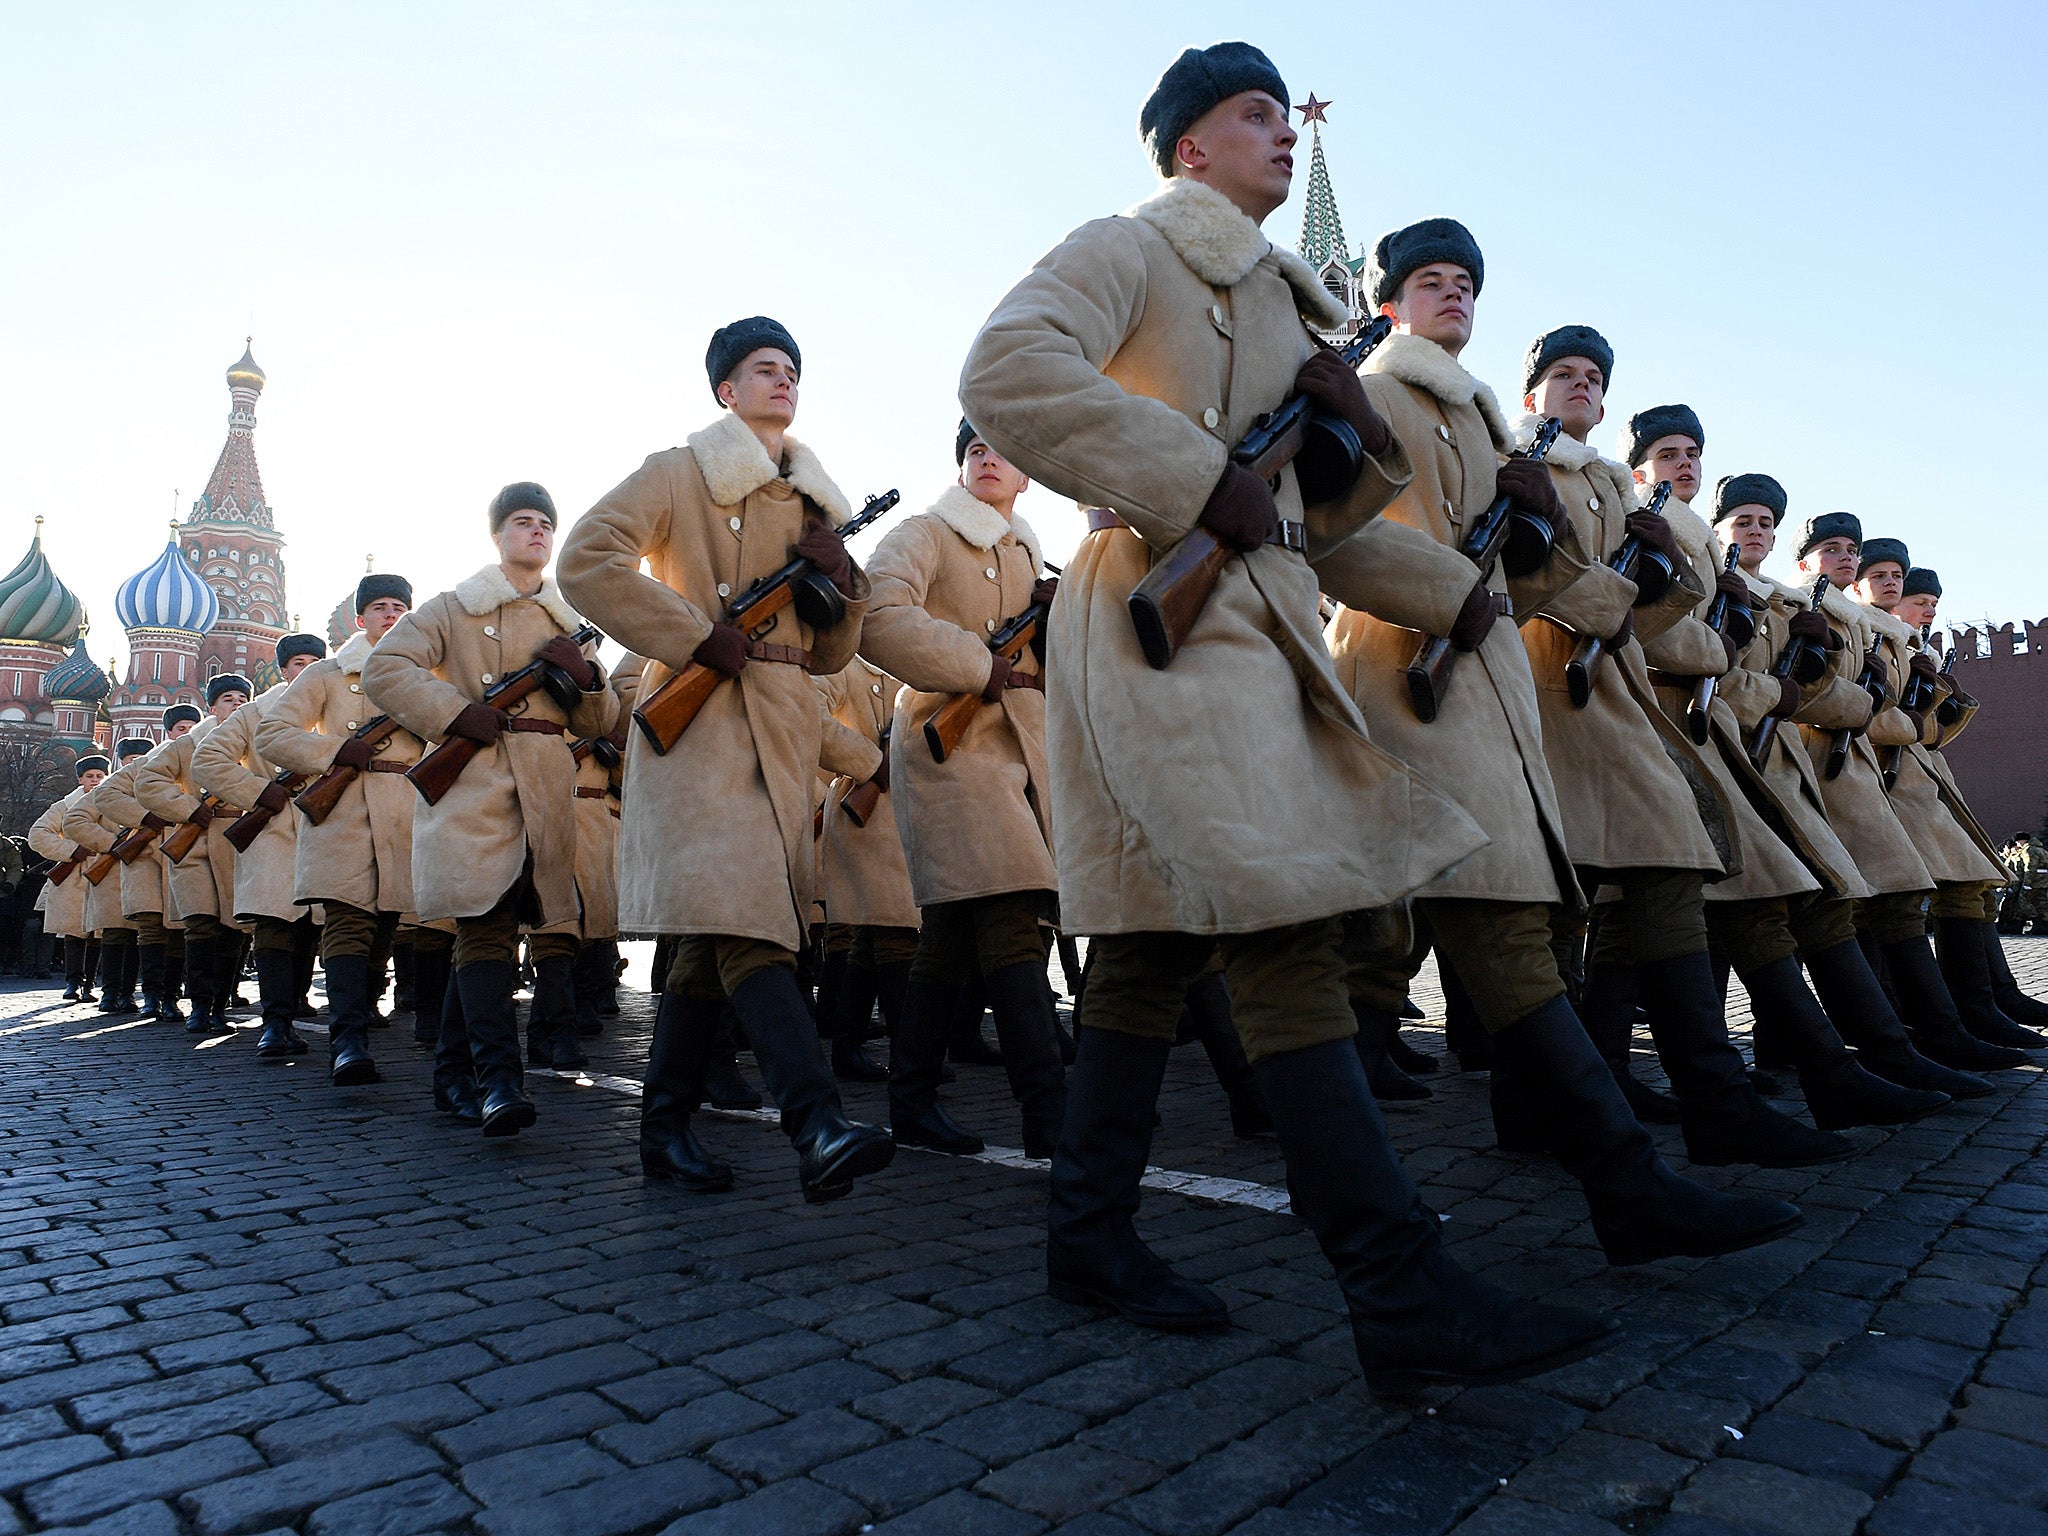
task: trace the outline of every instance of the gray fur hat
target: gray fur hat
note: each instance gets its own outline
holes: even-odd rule
[[[109,771],[111,766],[108,758],[101,754],[90,754],[77,759],[74,772],[81,777],[87,772],[96,770],[104,774]]]
[[[254,691],[248,678],[233,673],[221,673],[210,679],[206,685],[205,696],[209,707],[218,701],[224,693],[239,691],[246,699],[253,696]]]
[[[157,744],[145,738],[126,738],[117,743],[115,749],[116,756],[124,762],[131,758],[147,754]],[[189,710],[192,706],[186,705],[174,707]],[[193,718],[197,717],[195,710]]]
[[[1913,567],[1906,572],[1901,597],[1911,597],[1917,595],[1929,595],[1939,598],[1942,594],[1942,586],[1937,572],[1931,568]]]
[[[167,732],[180,722],[197,723],[203,716],[203,712],[197,706],[187,703],[178,703],[165,709],[162,716],[162,726]]]
[[[1795,557],[1802,559],[1819,544],[1832,538],[1848,538],[1860,547],[1862,543],[1862,532],[1859,519],[1853,514],[1837,511],[1815,515],[1805,520]]]
[[[519,511],[537,511],[546,515],[551,526],[559,526],[559,518],[550,494],[538,482],[514,482],[502,488],[492,500],[489,510],[489,530],[495,535],[510,516]]]
[[[802,366],[801,354],[793,338],[783,325],[767,316],[753,316],[733,322],[714,332],[707,349],[706,368],[714,398],[718,389],[750,353],[763,348],[776,348],[787,354],[800,379]]]
[[[275,654],[275,664],[281,669],[298,656],[309,656],[316,660],[325,658],[327,651],[326,642],[320,636],[304,633],[288,634],[278,642]]]
[[[1721,477],[1716,483],[1712,506],[1712,522],[1718,523],[1742,506],[1760,505],[1772,511],[1775,524],[1782,524],[1788,504],[1787,494],[1781,484],[1769,475],[1752,472]]]
[[[1203,49],[1188,48],[1165,70],[1141,109],[1139,129],[1146,152],[1162,178],[1173,175],[1175,146],[1191,125],[1220,102],[1246,91],[1261,90],[1276,98],[1285,109],[1291,105],[1287,87],[1270,59],[1259,49],[1242,41],[1225,41]]]
[[[1579,357],[1591,361],[1601,369],[1603,386],[1611,384],[1613,365],[1612,346],[1592,327],[1581,325],[1567,325],[1540,336],[1530,344],[1524,358],[1522,390],[1527,395],[1555,363],[1567,357]]]
[[[1700,450],[1705,448],[1704,432],[1698,417],[1692,408],[1682,403],[1650,407],[1631,416],[1622,434],[1621,448],[1624,461],[1631,469],[1638,466],[1656,442],[1668,436],[1681,435],[1691,437]]]
[[[964,417],[960,420],[956,433],[956,467],[964,466],[964,455],[971,443],[979,434]]]
[[[1475,298],[1483,287],[1484,262],[1481,251],[1469,231],[1458,221],[1448,218],[1431,218],[1382,235],[1374,245],[1367,272],[1374,307],[1394,301],[1408,275],[1432,263],[1445,262],[1461,266],[1471,275]]]
[[[1859,578],[1875,564],[1889,561],[1898,565],[1902,576],[1913,568],[1907,547],[1902,540],[1886,537],[1874,537],[1860,543],[1857,573]]]
[[[403,602],[409,610],[414,604],[413,588],[409,580],[399,575],[388,573],[370,573],[361,578],[357,586],[353,602],[353,610],[358,616],[373,602],[384,599],[396,599]],[[546,510],[554,512],[550,497]],[[494,532],[498,521],[494,507]]]

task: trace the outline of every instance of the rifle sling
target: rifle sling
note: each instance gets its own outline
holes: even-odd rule
[[[504,729],[508,731],[563,736],[567,733],[561,723],[543,719],[523,717],[514,717],[506,722]],[[407,764],[400,767],[397,771],[405,771],[414,765]]]
[[[801,647],[749,640],[746,647],[746,656],[751,661],[761,661],[799,666],[808,670],[811,664],[812,656],[810,651]]]

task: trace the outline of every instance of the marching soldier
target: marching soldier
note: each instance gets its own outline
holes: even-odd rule
[[[702,1191],[729,1187],[732,1171],[708,1153],[689,1128],[716,1046],[719,1016],[729,999],[745,1030],[799,1157],[799,1178],[808,1201],[835,1199],[894,1157],[887,1133],[846,1119],[795,970],[810,918],[814,882],[813,799],[826,718],[810,675],[832,675],[852,661],[871,589],[835,530],[852,510],[813,452],[788,435],[797,407],[801,358],[795,341],[778,322],[757,315],[718,330],[706,351],[707,380],[724,416],[674,449],[656,453],[578,521],[563,547],[564,588],[617,640],[651,660],[639,702],[671,675],[701,666],[723,677],[673,748],[658,754],[639,731],[630,734],[625,773],[635,792],[622,808],[619,877],[622,928],[677,936],[651,1043],[639,1145],[644,1173]],[[818,627],[791,605],[748,633],[725,621],[727,601],[795,556],[805,559],[837,596],[810,606]]]
[[[611,731],[619,706],[594,651],[571,638],[584,623],[546,573],[558,520],[552,499],[538,483],[520,482],[502,488],[490,505],[489,524],[499,559],[407,615],[366,654],[360,682],[370,701],[418,738],[466,738],[482,748],[438,803],[417,805],[412,816],[411,908],[425,921],[454,919],[454,984],[481,1100],[477,1107],[485,1136],[512,1135],[535,1121],[536,1110],[524,1093],[514,999],[521,928],[531,929],[534,959],[572,958],[576,945],[574,760],[566,735],[597,736]],[[550,682],[510,712],[484,701],[494,682],[536,661],[547,664]],[[459,1055],[448,1038],[445,1014],[442,1051]]]
[[[184,925],[170,899],[168,860],[163,856],[161,832],[151,832],[142,851],[119,867],[121,913],[133,922],[137,938],[137,968],[145,1017],[182,1024],[187,1019],[177,1006],[183,970]],[[162,823],[136,796],[136,781],[142,762],[125,760],[94,794],[94,804],[102,818],[128,829],[142,829],[146,818]],[[164,710],[165,743],[152,745],[149,751],[162,751],[195,728],[203,716],[196,706],[180,703]]]
[[[73,863],[86,849],[62,832],[64,817],[107,776],[110,765],[106,756],[94,753],[79,757],[74,766],[78,786],[39,815],[28,834],[28,845],[35,854],[51,861],[53,868],[37,904],[44,915],[44,933],[62,940],[66,987],[62,998],[68,1002],[92,1002],[91,973],[86,958],[93,931],[86,926],[87,897],[92,888],[83,873],[82,862]],[[61,882],[56,879],[57,869],[71,865]]]
[[[101,994],[98,1012],[113,1015],[139,1013],[134,994],[140,968],[137,925],[123,912],[121,870],[117,869],[95,884],[88,880],[84,923],[100,940]],[[59,827],[64,837],[95,855],[107,854],[131,826],[114,818],[100,799],[113,774],[68,808]],[[153,749],[155,742],[131,737],[115,744],[116,773],[125,769]]]
[[[1391,904],[1483,843],[1471,819],[1367,738],[1364,719],[1339,686],[1318,633],[1318,560],[1366,525],[1411,476],[1406,454],[1349,369],[1313,341],[1304,322],[1333,328],[1344,316],[1309,267],[1259,231],[1288,194],[1294,141],[1284,84],[1265,54],[1242,42],[1183,52],[1145,103],[1139,127],[1166,186],[1127,215],[1087,223],[1056,247],[1001,301],[972,346],[960,380],[963,410],[987,443],[1022,472],[1095,510],[1052,610],[1050,649],[1061,664],[1048,704],[1048,772],[1063,924],[1093,940],[1066,1117],[1053,1163],[1047,1270],[1055,1298],[1109,1305],[1151,1327],[1205,1327],[1227,1320],[1220,1297],[1171,1271],[1133,1229],[1159,1085],[1189,987],[1220,948],[1236,1020],[1282,1145],[1293,1202],[1336,1270],[1368,1380],[1510,1378],[1601,1346],[1609,1323],[1581,1312],[1525,1303],[1460,1271],[1390,1146],[1356,1049],[1341,952],[1343,913]],[[1256,416],[1300,391],[1345,423],[1364,450],[1358,473],[1307,506],[1291,464],[1273,485],[1231,461],[1230,447]],[[1158,556],[1198,528],[1232,553],[1170,667],[1148,667],[1126,601]]]
[[[569,962],[569,974],[556,981],[556,962],[537,963],[533,1014],[542,1014],[542,988],[545,983],[560,1019],[547,1043],[550,1065],[561,1070],[589,1064],[577,1038],[600,1031],[596,1007],[602,972],[611,967],[618,931],[617,855],[627,714],[635,696],[644,658],[628,654],[611,674],[610,685],[619,698],[620,720],[609,734],[576,743],[575,812],[577,831],[576,878],[579,912],[579,946]]]
[[[891,800],[922,923],[902,1013],[890,1040],[890,1125],[897,1142],[957,1153],[979,1153],[984,1145],[937,1105],[948,1024],[965,983],[977,969],[985,985],[1013,1095],[1022,1108],[1022,1141],[1027,1157],[1051,1157],[1068,1101],[1040,921],[1048,916],[1056,887],[1047,788],[1043,647],[1026,647],[1014,662],[990,649],[989,636],[1029,607],[1050,602],[1058,583],[1042,576],[1037,536],[1013,509],[1028,480],[962,420],[954,443],[960,476],[924,514],[898,522],[869,561],[875,594],[861,636],[864,657],[905,684],[900,728],[889,738]],[[982,701],[944,762],[936,762],[923,733],[936,713],[964,693]]]
[[[239,815],[263,808],[270,817],[248,848],[235,857],[232,911],[236,920],[251,923],[262,1027],[257,1046],[258,1059],[277,1063],[310,1048],[293,1026],[297,955],[318,943],[311,911],[294,900],[296,836],[300,817],[292,810],[286,788],[275,782],[279,771],[263,757],[255,739],[260,722],[275,711],[298,676],[326,656],[326,643],[316,635],[291,633],[278,642],[275,655],[281,681],[236,710],[201,742],[192,757],[191,777],[200,789],[220,800]]]
[[[320,958],[328,992],[330,1077],[335,1086],[354,1086],[380,1080],[368,1043],[371,1009],[371,959],[379,932],[394,932],[403,914],[414,909],[413,827],[416,792],[403,775],[423,751],[419,737],[406,729],[393,730],[375,745],[362,737],[374,728],[376,708],[365,689],[364,668],[371,652],[411,608],[412,588],[403,576],[374,572],[360,579],[353,599],[358,629],[333,656],[310,663],[255,725],[255,747],[267,764],[313,779],[340,769],[354,773],[331,812],[318,824],[294,811],[293,902],[300,907],[321,906]],[[281,961],[270,961],[280,985],[284,978]]]
[[[240,967],[240,932],[234,925],[235,851],[225,838],[226,822],[215,828],[213,811],[204,801],[191,771],[195,751],[233,712],[249,701],[251,687],[246,677],[226,672],[207,680],[207,715],[188,732],[147,757],[136,770],[135,799],[173,828],[193,821],[203,830],[182,859],[166,861],[170,903],[185,929],[187,991],[192,1005],[188,1034],[225,1029],[228,1004]]]

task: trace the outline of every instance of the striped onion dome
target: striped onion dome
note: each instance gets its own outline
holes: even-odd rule
[[[356,633],[354,598],[354,590],[350,589],[330,614],[327,625],[327,636],[330,656],[338,650]]]
[[[192,567],[175,538],[149,567],[126,580],[117,591],[116,611],[125,629],[158,628],[181,630],[202,635],[211,630],[219,618],[219,600],[214,592]]]
[[[282,674],[274,659],[260,661],[251,669],[252,697],[260,696],[282,680]]]
[[[46,673],[43,682],[44,697],[96,703],[107,697],[112,685],[107,675],[87,654],[85,637],[82,631],[71,654]]]
[[[78,636],[82,611],[78,598],[59,581],[42,550],[39,530],[21,561],[0,580],[0,638],[67,646]]]

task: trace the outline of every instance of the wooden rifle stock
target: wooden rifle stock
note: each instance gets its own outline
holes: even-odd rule
[[[449,736],[412,766],[406,775],[429,806],[439,803],[484,745],[468,737]],[[488,688],[481,702],[502,710],[520,703],[545,686],[546,662],[537,658]],[[567,638],[579,648],[602,637],[595,625],[584,624]]]
[[[1714,676],[1704,676],[1697,681],[1686,709],[1686,723],[1688,734],[1696,745],[1705,745],[1709,739],[1711,724],[1711,707],[1716,691],[1718,679]],[[1718,592],[1707,613],[1705,622],[1716,634],[1725,635],[1728,631],[1730,603],[1725,594]],[[1740,551],[1738,546],[1731,546],[1724,561],[1723,572],[1732,572],[1738,567]]]
[[[163,841],[163,852],[173,861],[183,860],[206,831],[206,822],[190,819],[173,829]],[[201,797],[201,810],[215,815],[229,808],[226,803],[208,791]]]
[[[95,886],[103,882],[106,877],[119,867],[121,862],[111,850],[99,856],[93,863],[85,867],[85,876],[88,882]]]
[[[955,694],[926,720],[922,735],[936,763],[943,764],[962,738],[972,720],[987,701],[978,692]],[[1049,611],[1048,607],[1035,604],[1005,622],[988,641],[990,651],[1013,663],[1020,658],[1023,651],[1043,630]],[[1048,564],[1046,569],[1056,576],[1063,574],[1059,567]],[[1182,547],[1178,544],[1169,559]]]
[[[1447,692],[1458,652],[1448,637],[1425,636],[1404,673],[1412,704],[1421,723],[1433,723]],[[1510,534],[1513,509],[1511,500],[1505,493],[1498,495],[1472,527],[1459,550],[1474,562],[1480,582],[1489,583]],[[1542,463],[1563,428],[1560,419],[1546,418],[1536,435],[1527,456]]]
[[[840,808],[857,828],[865,828],[878,806],[883,789],[878,780],[880,776],[879,771],[876,777],[851,786],[841,799]],[[894,723],[882,730],[878,743],[886,767]]]
[[[656,754],[661,756],[671,750],[727,675],[693,660],[661,682],[632,712],[632,718]],[[758,581],[729,602],[724,620],[757,639],[769,621],[794,601],[796,581],[815,570],[808,561],[794,556],[783,566]],[[837,530],[844,540],[853,537],[894,507],[900,499],[900,491],[893,489],[868,499],[859,513]]]
[[[278,813],[267,807],[259,804],[237,818],[226,830],[225,838],[239,853],[245,853]],[[294,795],[308,784],[312,775],[302,773],[282,772],[272,782],[288,796]]]
[[[1761,772],[1765,767],[1782,717],[1767,713],[1754,730],[1747,751],[1754,766]],[[1774,660],[1768,675],[1781,680],[1793,675],[1795,667],[1805,649],[1805,643],[1796,637],[1789,641]],[[1826,576],[1818,577],[1810,594],[1810,605],[1813,611],[1819,612],[1823,596],[1830,583]]]
[[[1274,484],[1288,463],[1301,459],[1297,469],[1304,506],[1343,492],[1363,467],[1363,448],[1348,423],[1316,415],[1309,397],[1295,394],[1275,410],[1258,418],[1231,454],[1231,462]],[[1156,670],[1168,666],[1202,612],[1232,551],[1205,528],[1196,526],[1155,563],[1128,598],[1128,607],[1144,658]],[[1391,332],[1393,324],[1382,315],[1360,330],[1337,354],[1354,371]]]
[[[143,820],[137,828],[125,834],[109,852],[122,864],[131,863],[148,849],[168,824],[153,812],[145,812]]]
[[[358,777],[360,770],[337,763],[310,781],[295,797],[293,803],[313,825],[320,825],[333,812],[346,789]],[[386,715],[378,715],[356,731],[354,737],[374,747],[389,739],[400,727]]]
[[[1584,709],[1589,704],[1600,663],[1608,649],[1608,642],[1601,637],[1588,635],[1580,638],[1566,667],[1567,690],[1573,708]],[[1639,574],[1644,562],[1646,547],[1635,535],[1629,534],[1609,562],[1609,568],[1640,585]],[[1672,492],[1671,481],[1659,481],[1645,510],[1660,515]],[[1651,588],[1641,585],[1636,607],[1662,597],[1662,587],[1650,596]],[[1668,577],[1662,586],[1668,588]]]
[[[64,860],[54,865],[48,877],[48,883],[53,886],[62,885],[85,861],[88,856],[88,851],[80,848]]]

